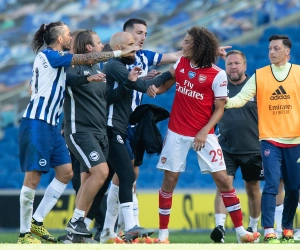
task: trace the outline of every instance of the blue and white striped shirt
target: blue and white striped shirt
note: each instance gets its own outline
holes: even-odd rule
[[[149,67],[153,65],[156,66],[160,62],[162,58],[162,54],[159,54],[149,50],[138,50],[135,55],[136,59],[135,63],[131,65],[126,65],[129,70],[129,71],[136,66],[137,66],[143,69],[142,74],[138,77],[143,77],[147,75],[149,70]],[[132,111],[134,111],[136,107],[140,105],[142,100],[142,93],[135,90],[133,90],[132,99],[132,103],[131,107]]]
[[[57,125],[63,109],[63,105],[65,94],[65,88],[66,78],[65,67],[69,67],[71,63],[73,55],[66,51],[56,51],[49,47],[38,53],[33,64],[33,76],[31,80],[31,91],[32,89],[31,99],[23,115],[24,118],[36,119],[45,121],[49,124],[53,125]]]

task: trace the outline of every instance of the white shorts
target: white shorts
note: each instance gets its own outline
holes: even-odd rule
[[[193,149],[193,145],[194,137],[185,136],[175,133],[168,129],[164,140],[164,144],[157,166],[158,169],[171,171],[172,172],[184,172],[186,167],[186,160],[188,152],[191,148],[195,151],[197,155],[199,166],[202,173],[206,173],[217,172],[222,170],[226,170],[226,166],[224,160],[222,151],[217,138],[214,134],[209,134],[204,148],[201,149],[201,151],[196,151]]]

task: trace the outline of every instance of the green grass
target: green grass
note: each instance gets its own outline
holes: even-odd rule
[[[171,243],[180,243],[199,244],[203,244],[212,243],[212,241],[210,238],[210,233],[208,232],[196,232],[198,233],[192,232],[171,232],[170,235],[169,239]],[[6,243],[16,243],[18,235],[18,232],[11,233],[7,233],[4,232],[0,233],[0,242],[1,244]],[[236,236],[234,232],[227,232],[226,235],[226,243],[236,243]],[[54,237],[57,237],[61,235],[65,234],[65,230],[60,232],[52,232]],[[262,235],[259,242],[262,243],[263,239]],[[154,234],[153,237],[157,237],[157,234]],[[296,242],[296,243],[300,243],[300,242]]]

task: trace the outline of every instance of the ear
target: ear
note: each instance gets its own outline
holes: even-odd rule
[[[285,53],[286,55],[290,55],[290,49],[286,49]]]
[[[122,50],[122,49],[120,45],[116,45],[115,48],[115,50]]]
[[[62,36],[58,36],[58,42],[61,43],[62,41]]]
[[[89,44],[86,45],[86,50],[90,52],[92,50],[92,46]]]

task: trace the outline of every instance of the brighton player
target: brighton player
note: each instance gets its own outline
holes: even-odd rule
[[[187,33],[182,44],[183,55],[174,66],[176,81],[176,91],[167,132],[165,139],[164,146],[157,165],[158,169],[164,170],[164,177],[162,185],[159,191],[159,239],[158,243],[169,244],[169,234],[168,227],[172,202],[172,196],[179,177],[180,172],[184,172],[186,167],[186,159],[189,149],[193,148],[197,155],[199,165],[202,173],[210,173],[219,189],[225,206],[229,213],[236,231],[238,241],[245,242],[253,242],[261,235],[257,232],[251,233],[245,230],[242,224],[242,213],[239,200],[227,174],[222,151],[214,132],[214,127],[223,115],[225,102],[227,95],[227,79],[225,71],[214,65],[217,57],[217,53],[218,43],[216,37],[206,29],[201,27],[192,27]],[[151,96],[163,93],[169,89],[175,82],[171,80],[159,87],[150,86],[147,93]],[[215,102],[215,108],[213,112],[214,100]]]
[[[35,34],[32,44],[33,51],[37,53],[44,43],[48,46],[45,49],[37,54],[33,66],[33,76],[31,82],[31,99],[25,111],[20,126],[19,135],[20,162],[22,171],[25,172],[24,182],[20,194],[20,234],[18,238],[18,243],[23,244],[40,244],[40,241],[31,235],[31,232],[50,242],[56,242],[56,239],[44,228],[43,221],[45,217],[53,207],[65,189],[69,181],[73,175],[69,153],[64,140],[57,126],[63,107],[66,77],[65,68],[71,65],[82,64],[93,64],[101,62],[117,56],[123,56],[131,53],[137,49],[133,46],[121,51],[109,52],[98,52],[80,55],[69,54],[72,38],[68,26],[61,22],[52,22],[47,25],[43,23]],[[47,188],[43,198],[33,216],[32,215],[35,190],[40,180],[42,173],[47,173],[52,166],[57,174]]]

